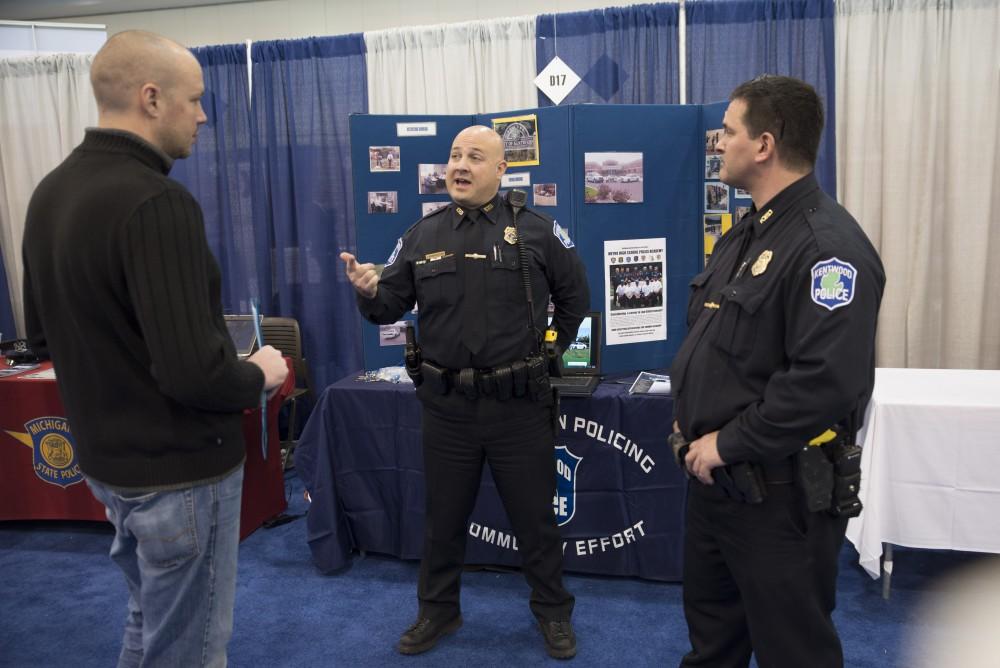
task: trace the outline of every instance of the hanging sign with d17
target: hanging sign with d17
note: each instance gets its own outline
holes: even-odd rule
[[[544,93],[557,106],[574,89],[581,79],[566,63],[556,55],[539,74],[534,81],[536,87]]]

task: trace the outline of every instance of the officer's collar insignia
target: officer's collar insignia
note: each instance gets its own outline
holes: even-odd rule
[[[515,244],[517,240],[516,230],[513,226],[509,226],[504,229],[503,239],[509,244]]]
[[[817,304],[831,311],[850,304],[853,299],[857,275],[857,270],[853,265],[835,257],[815,263],[811,270],[810,298]]]
[[[773,214],[773,209],[769,209],[763,213],[759,219],[759,223],[764,224]]]
[[[491,202],[480,208],[484,213],[488,213],[489,212],[494,208],[494,204]]]
[[[455,210],[456,212],[459,216],[463,216],[465,213],[464,209],[458,206],[457,205]]]
[[[386,268],[390,266],[394,263],[398,256],[402,248],[402,240],[403,239],[399,238],[395,247],[385,264]]]
[[[766,269],[773,256],[772,250],[764,250],[759,256],[750,269],[753,276],[757,276],[763,273]]]
[[[568,231],[564,228],[558,225],[557,221],[553,220],[553,234],[562,244],[565,248],[573,248],[575,245],[569,236]]]

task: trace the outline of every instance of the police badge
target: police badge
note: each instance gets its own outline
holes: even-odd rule
[[[753,276],[758,276],[764,272],[773,256],[772,250],[764,250],[759,256],[750,269]]]
[[[512,226],[507,226],[504,230],[503,238],[507,243],[512,245],[516,243],[517,239],[516,233],[516,229]]]

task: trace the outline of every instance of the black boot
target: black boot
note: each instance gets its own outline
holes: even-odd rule
[[[462,619],[459,614],[448,620],[434,620],[425,617],[421,617],[403,633],[397,645],[397,649],[400,653],[408,655],[418,654],[433,648],[442,637],[455,631],[462,626]]]
[[[576,639],[570,620],[538,620],[544,637],[547,652],[551,657],[559,659],[568,659],[576,656]]]

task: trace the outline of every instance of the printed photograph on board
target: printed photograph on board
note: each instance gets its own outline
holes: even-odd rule
[[[427,194],[434,195],[448,192],[447,191],[445,179],[447,164],[418,164],[418,190],[419,194]]]
[[[722,159],[721,155],[715,154],[705,156],[705,178],[716,180],[720,178],[720,174]]]
[[[400,171],[400,150],[398,146],[369,146],[370,172],[396,172]]]
[[[584,201],[588,204],[631,204],[643,202],[643,154],[639,152],[597,152],[585,153],[584,184]]]
[[[422,216],[426,216],[443,207],[447,206],[450,203],[446,201],[436,201],[432,202],[421,202],[421,210]]]
[[[705,155],[718,154],[722,153],[716,148],[723,135],[723,129],[720,128],[706,131],[705,146]]]
[[[705,207],[704,211],[707,213],[724,213],[729,211],[729,185],[719,182],[705,183]]]
[[[542,206],[557,206],[557,184],[553,183],[535,184],[533,187],[533,206],[539,207]]]
[[[368,194],[368,214],[393,214],[398,212],[398,198],[397,191],[370,191]]]

